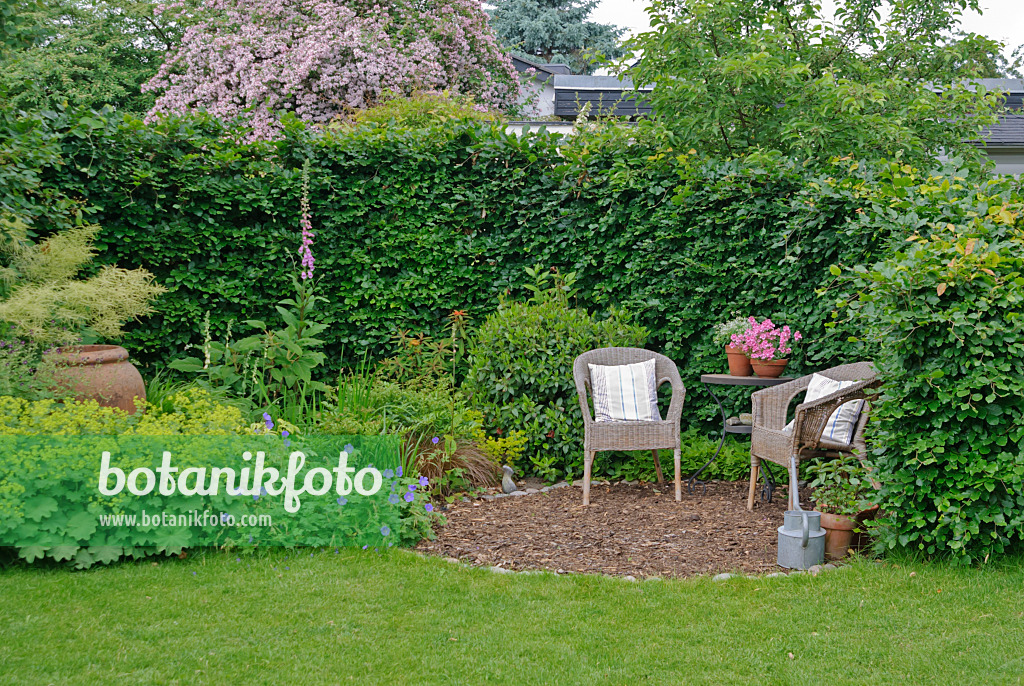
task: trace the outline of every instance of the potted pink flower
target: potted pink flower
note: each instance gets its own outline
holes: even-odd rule
[[[759,377],[776,378],[782,374],[788,362],[788,357],[792,352],[791,343],[800,341],[803,335],[798,331],[792,331],[788,325],[777,328],[769,318],[759,322],[753,317],[748,317],[749,326],[743,333],[731,335],[732,346],[740,349],[750,358],[754,373]]]

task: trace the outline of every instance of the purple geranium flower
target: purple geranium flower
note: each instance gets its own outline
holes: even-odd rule
[[[268,413],[263,413],[263,417],[265,425],[267,430],[271,430],[275,427],[271,417]]]
[[[431,441],[434,445],[437,445],[439,442],[440,438],[436,436],[432,438]]]
[[[397,505],[400,501],[398,494],[391,494],[388,499],[389,503],[394,504],[392,505]]]
[[[336,499],[339,506],[343,506],[348,503],[347,498],[343,497],[340,497]]]
[[[428,478],[422,475],[419,479],[419,485],[424,487],[428,486],[429,482]]]
[[[344,447],[344,451],[350,454],[354,452],[354,446],[351,444],[346,444]]]
[[[428,512],[432,512],[434,508],[432,504],[430,503],[426,503],[425,506],[425,510]]]
[[[400,465],[397,469],[396,473],[397,477],[402,477],[403,473],[403,470],[401,466]]]
[[[394,471],[390,469],[386,469],[383,473],[383,477],[389,479],[394,477]]]
[[[380,530],[382,535],[383,536],[387,537],[386,536],[390,535],[391,531],[389,527],[387,525],[383,525]]]
[[[415,496],[412,492],[410,492],[405,494],[404,499],[407,502],[411,502],[413,501]]]
[[[415,491],[417,487],[417,485],[415,484],[410,484],[408,487],[408,491],[411,492]]]

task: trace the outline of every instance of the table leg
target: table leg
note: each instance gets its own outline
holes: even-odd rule
[[[712,458],[701,467],[687,480],[689,493],[694,494],[694,484],[698,483],[702,485],[702,495],[706,493],[706,481],[697,480],[700,474],[717,459],[724,445],[726,434],[726,415],[723,405],[707,384],[703,384],[711,396],[718,405],[722,419],[722,435],[718,446]]]

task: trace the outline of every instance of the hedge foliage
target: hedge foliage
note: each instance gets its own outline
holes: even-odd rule
[[[818,173],[783,160],[744,163],[703,160],[679,152],[657,127],[636,127],[628,138],[608,127],[580,133],[567,140],[541,132],[518,137],[481,122],[456,122],[425,129],[369,127],[320,135],[295,127],[274,143],[233,143],[242,136],[212,120],[197,118],[146,125],[133,117],[102,113],[7,121],[1,136],[24,157],[32,178],[0,191],[3,206],[17,208],[44,233],[52,222],[41,199],[48,194],[82,201],[90,220],[102,225],[99,261],[149,269],[170,292],[160,300],[158,313],[131,327],[124,342],[145,365],[161,364],[200,343],[199,324],[209,310],[214,339],[247,318],[264,318],[288,292],[298,238],[300,166],[308,158],[312,167],[311,198],[320,293],[334,305],[325,315],[328,371],[390,353],[394,334],[404,330],[440,336],[451,310],[465,310],[476,325],[497,308],[500,296],[525,297],[526,267],[538,263],[578,274],[579,300],[602,319],[614,305],[625,305],[651,333],[649,344],[679,361],[689,390],[685,422],[714,416],[711,401],[695,381],[701,371],[725,371],[723,352],[711,343],[711,326],[731,313],[752,314],[795,326],[805,333],[809,344],[793,358],[793,372],[843,358],[843,335],[823,328],[831,308],[814,297],[814,289],[828,282],[828,265],[873,257],[882,245],[878,235],[838,230],[853,209],[848,198],[812,208],[796,194]],[[60,151],[43,158],[20,146]]]
[[[888,257],[869,266],[857,266],[848,274],[857,291],[849,297],[848,310],[873,349],[883,383],[870,432],[875,448],[873,458],[881,488],[875,496],[887,516],[880,531],[886,547],[906,547],[931,555],[950,555],[966,564],[1024,547],[1024,286],[1024,198],[1019,183],[1008,177],[973,184],[950,169],[931,177],[893,163],[868,184],[872,194],[857,224],[877,230],[896,223],[905,227],[907,237]],[[846,178],[826,189],[840,193],[863,192],[866,184]]]

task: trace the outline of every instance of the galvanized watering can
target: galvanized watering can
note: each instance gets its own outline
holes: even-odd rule
[[[784,512],[784,525],[778,528],[778,565],[785,568],[805,570],[824,561],[825,532],[820,526],[821,513],[813,511],[796,510]]]

